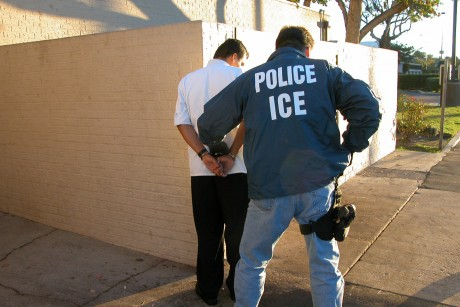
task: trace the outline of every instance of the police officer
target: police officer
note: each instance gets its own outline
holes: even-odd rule
[[[240,249],[241,258],[238,263],[235,280],[236,306],[257,306],[263,293],[266,267],[273,256],[273,248],[294,217],[301,225],[317,220],[326,214],[334,201],[334,178],[341,174],[349,164],[352,153],[364,150],[369,144],[369,138],[377,131],[380,119],[379,102],[367,84],[352,77],[347,73],[323,60],[310,59],[309,54],[314,42],[308,30],[302,27],[288,26],[281,30],[276,40],[276,50],[269,58],[267,62],[244,73],[206,104],[204,113],[198,120],[199,135],[204,144],[212,144],[218,141],[244,118],[246,130],[244,145],[244,158],[247,170],[250,203],[247,214]],[[344,280],[338,268],[339,250],[336,240],[323,240],[313,233],[305,236],[309,260],[312,297],[315,306],[340,306],[343,300]],[[340,133],[336,120],[336,110],[340,111],[349,123],[341,141]]]

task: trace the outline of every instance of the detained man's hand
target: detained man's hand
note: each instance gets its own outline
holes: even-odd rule
[[[207,154],[202,156],[202,160],[206,167],[217,176],[220,176],[225,177],[227,174],[223,167],[215,157],[209,154]]]
[[[231,170],[234,164],[234,162],[233,158],[227,155],[224,155],[217,158],[218,161],[222,166],[226,174]]]

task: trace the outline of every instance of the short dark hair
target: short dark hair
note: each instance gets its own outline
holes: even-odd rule
[[[301,51],[305,51],[305,49],[309,49],[313,48],[314,40],[310,33],[306,28],[299,26],[284,26],[280,31],[276,40],[276,49],[283,47],[292,47],[297,49]]]
[[[249,53],[244,45],[240,40],[231,38],[232,39],[228,39],[218,47],[214,55],[214,59],[225,59],[230,56],[236,53],[238,57],[238,59],[242,59],[244,56],[249,57]]]

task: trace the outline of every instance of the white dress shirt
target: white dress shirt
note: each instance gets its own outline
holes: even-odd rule
[[[239,76],[243,73],[241,68],[231,66],[225,61],[218,59],[213,59],[208,62],[207,66],[190,73],[181,80],[178,87],[178,96],[176,104],[176,109],[174,117],[174,122],[175,126],[182,125],[192,125],[198,135],[197,121],[204,111],[204,104],[208,101]],[[205,165],[193,150],[189,146],[188,151],[190,171],[190,176],[215,176]],[[243,158],[243,151],[241,147],[235,159],[234,165],[228,174],[238,173],[247,173]],[[230,148],[236,133],[237,127],[224,137],[224,140]]]

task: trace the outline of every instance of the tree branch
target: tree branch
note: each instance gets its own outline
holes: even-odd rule
[[[400,2],[394,5],[389,9],[378,16],[377,16],[363,27],[360,31],[360,41],[368,34],[370,30],[371,30],[383,22],[387,19],[392,17],[392,16],[402,12],[408,8],[408,4]]]
[[[376,40],[379,44],[380,47],[380,41],[381,41],[380,37],[377,37],[371,29],[370,34],[370,36]]]
[[[347,25],[348,15],[347,8],[344,1],[342,0],[336,0],[337,3],[342,13],[343,18],[345,27],[346,29]]]

